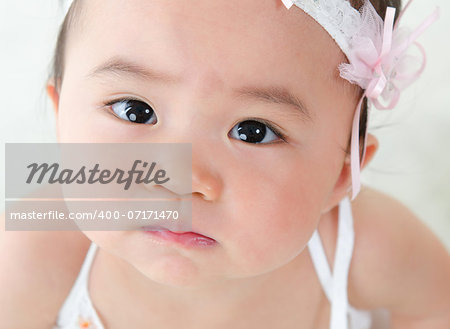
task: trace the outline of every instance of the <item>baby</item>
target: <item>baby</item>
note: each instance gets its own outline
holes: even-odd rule
[[[390,313],[390,328],[439,329],[450,328],[450,257],[442,244],[417,217],[397,200],[364,186],[357,196],[354,156],[361,158],[360,169],[365,168],[378,150],[378,140],[366,131],[368,89],[342,78],[338,67],[349,60],[336,39],[305,9],[277,0],[188,0],[155,1],[150,0],[75,0],[62,26],[55,55],[55,67],[46,89],[55,109],[58,143],[142,143],[147,142],[192,143],[192,227],[207,243],[185,245],[156,234],[148,235],[135,231],[31,232],[1,232],[1,260],[4,269],[0,276],[0,328],[188,328],[277,328],[351,329],[376,328],[371,310],[384,309]],[[395,7],[397,19],[401,1],[373,0],[373,5],[382,19],[389,16],[388,6]],[[357,142],[351,140],[356,110],[362,109],[358,118]],[[359,9],[365,1],[350,1],[353,8]],[[326,1],[342,7],[346,0]],[[359,154],[349,152],[356,144]]]

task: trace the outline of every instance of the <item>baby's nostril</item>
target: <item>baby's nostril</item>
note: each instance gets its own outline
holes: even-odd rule
[[[193,199],[195,197],[199,197],[207,201],[211,201],[210,200],[207,196],[202,193],[198,192],[193,192],[192,195]]]

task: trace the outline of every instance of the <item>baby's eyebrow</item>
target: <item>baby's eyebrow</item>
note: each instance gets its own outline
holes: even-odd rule
[[[312,114],[302,101],[285,87],[242,87],[233,90],[236,96],[248,98],[264,102],[275,104],[284,104],[293,106],[296,111],[292,113],[296,116],[299,116],[301,120],[307,121],[313,123],[314,121],[312,117]]]
[[[114,57],[94,68],[94,70],[85,77],[89,79],[102,77],[100,76],[105,75],[121,75],[125,74],[133,76],[140,79],[149,80],[154,80],[159,81],[163,83],[170,84],[180,83],[182,79],[166,73],[157,71],[153,69],[148,67],[144,67],[137,63],[123,59],[119,57]]]
[[[285,87],[268,87],[249,86],[236,88],[232,90],[234,96],[267,103],[276,104],[281,104],[290,105],[290,109],[289,113],[305,122],[314,123],[312,113],[305,105],[302,101]],[[184,80],[180,77],[153,69],[149,67],[145,67],[135,62],[119,57],[114,57],[96,67],[85,77],[88,79],[101,78],[101,76],[114,75],[118,76],[125,75],[129,75],[136,78],[151,81],[157,81],[164,84],[176,84]]]

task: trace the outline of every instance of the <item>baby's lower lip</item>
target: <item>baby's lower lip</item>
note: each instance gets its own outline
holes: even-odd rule
[[[168,230],[160,229],[149,229],[143,228],[145,233],[158,238],[169,242],[173,242],[188,247],[205,247],[214,245],[217,242],[213,239],[205,236],[194,232],[188,232],[176,233]]]

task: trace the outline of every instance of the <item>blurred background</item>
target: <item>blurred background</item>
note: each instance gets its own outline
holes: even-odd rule
[[[436,6],[440,7],[441,17],[419,38],[419,42],[426,48],[428,64],[420,79],[402,93],[400,102],[394,110],[379,111],[375,108],[371,109],[369,131],[379,139],[380,147],[374,159],[363,172],[361,178],[363,183],[389,194],[409,207],[440,239],[450,252],[450,60],[450,45],[448,41],[450,30],[450,0],[415,0],[402,20],[402,26],[417,27]],[[55,125],[51,103],[45,92],[45,83],[49,72],[59,26],[63,18],[58,0],[22,0],[18,1],[0,0],[0,91],[1,95],[0,144],[0,212],[4,212],[5,152],[5,143],[20,142],[56,142]]]

